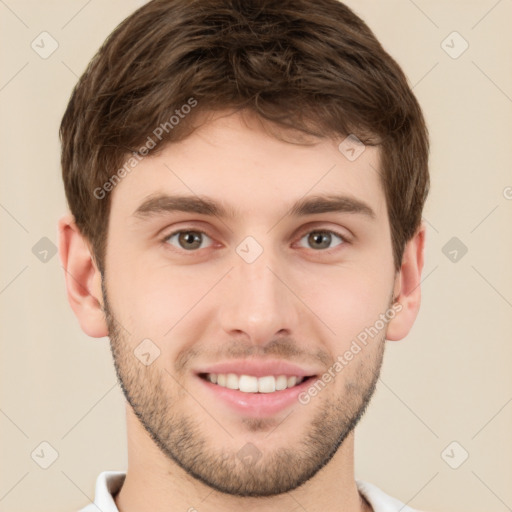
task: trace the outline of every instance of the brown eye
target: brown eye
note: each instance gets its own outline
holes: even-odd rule
[[[307,242],[308,246],[316,250],[332,249],[331,243],[337,238],[342,242],[336,245],[342,245],[346,241],[341,235],[329,230],[317,230],[307,233],[301,240],[307,238]]]
[[[166,237],[164,241],[169,244],[172,239],[176,238],[178,245],[179,243],[178,249],[182,249],[188,251],[194,251],[201,248],[202,244],[204,240],[204,237],[209,238],[204,232],[195,230],[180,230],[182,231],[177,231]],[[172,246],[173,244],[176,248],[176,245],[171,243]]]

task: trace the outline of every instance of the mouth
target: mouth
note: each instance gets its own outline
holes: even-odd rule
[[[308,376],[268,375],[259,377],[252,375],[229,373],[198,373],[199,377],[213,384],[221,387],[246,393],[268,394],[275,393],[298,386],[307,380],[315,378],[315,375]]]
[[[215,368],[216,372],[203,370],[195,373],[196,380],[199,384],[199,389],[204,398],[204,402],[213,406],[218,412],[225,411],[230,415],[235,413],[236,417],[259,418],[271,418],[280,413],[284,413],[292,407],[300,406],[300,411],[306,411],[298,397],[307,390],[317,378],[319,374],[314,374],[296,367],[286,367],[280,366],[274,367],[274,373],[265,368],[246,367],[237,371],[240,373],[234,373],[232,365],[227,368],[220,365]]]
[[[217,364],[207,367],[197,368],[194,373],[205,402],[225,410],[238,416],[257,418],[269,418],[294,406],[302,406],[299,400],[299,395],[308,389],[320,374],[321,370],[311,367],[303,367],[283,361],[273,361],[239,360]]]

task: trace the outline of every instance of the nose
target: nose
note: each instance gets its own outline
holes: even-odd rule
[[[243,336],[254,345],[264,345],[277,336],[285,335],[289,336],[295,333],[300,315],[300,301],[297,297],[298,291],[293,289],[291,273],[285,269],[285,262],[280,262],[269,250],[265,250],[255,261],[250,263],[235,254],[234,267],[226,277],[221,291],[219,319],[223,330],[231,337],[239,337]]]

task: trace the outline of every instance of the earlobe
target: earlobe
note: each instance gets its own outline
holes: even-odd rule
[[[65,274],[65,279],[68,301],[79,321],[82,330],[91,337],[101,337],[108,336],[108,328],[103,310],[101,286],[101,275],[93,259],[89,246],[76,225],[73,216],[68,213],[61,217],[58,222],[59,240],[59,258]]]
[[[424,254],[426,227],[423,221],[413,238],[407,242],[404,251],[401,268],[395,279],[395,302],[399,304],[401,308],[394,318],[389,321],[386,334],[386,340],[397,341],[403,339],[409,332],[413,325],[419,311],[421,300],[421,275],[424,263]]]

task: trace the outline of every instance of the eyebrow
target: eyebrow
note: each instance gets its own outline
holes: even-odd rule
[[[222,219],[233,219],[240,215],[236,209],[204,196],[169,195],[161,193],[156,195],[151,195],[142,202],[133,213],[134,217],[144,220],[160,215],[177,211],[218,217]],[[369,205],[354,197],[343,195],[316,195],[301,199],[294,203],[290,209],[289,216],[303,216],[330,212],[341,213],[359,214],[372,219],[376,218],[375,212]]]

